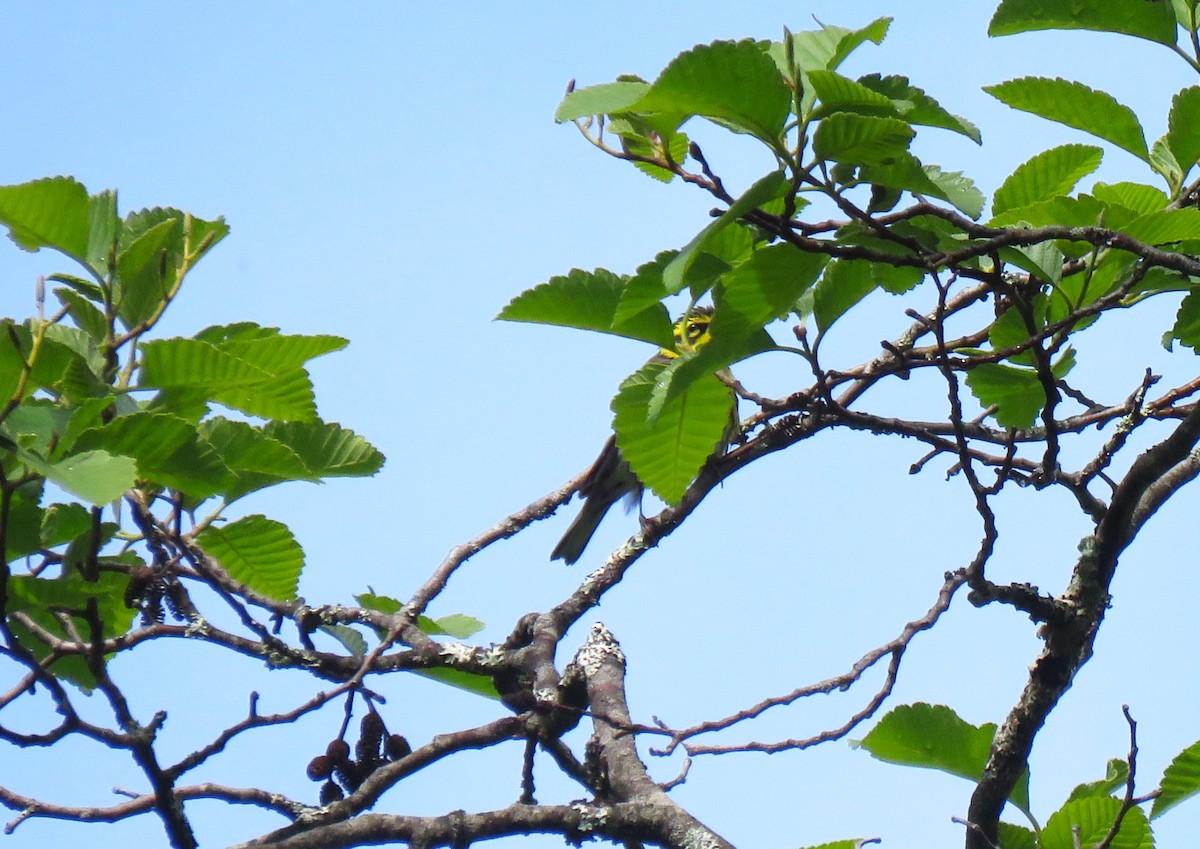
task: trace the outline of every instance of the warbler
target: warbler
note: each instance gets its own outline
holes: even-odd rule
[[[617,501],[628,496],[633,504],[640,500],[644,487],[625,460],[616,444],[615,436],[611,436],[605,444],[599,456],[587,472],[578,490],[584,501],[582,508],[551,554],[551,560],[561,559],[570,566],[578,560],[606,514]],[[710,341],[713,310],[709,307],[694,307],[674,324],[674,335],[676,350],[662,349],[648,362],[666,363],[678,357],[680,352],[694,350]],[[723,443],[718,450],[722,451],[726,447]]]

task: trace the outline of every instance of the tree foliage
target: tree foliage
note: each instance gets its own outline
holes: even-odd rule
[[[572,269],[514,297],[498,318],[613,334],[657,348],[672,344],[672,315],[712,304],[711,342],[636,371],[614,392],[615,442],[639,480],[667,504],[552,608],[522,616],[500,646],[470,643],[484,624],[467,613],[432,618],[426,612],[467,558],[554,512],[574,495],[582,476],[458,546],[405,599],[364,590],[351,605],[312,603],[296,597],[305,554],[287,525],[243,507],[242,499],[283,483],[376,474],[385,460],[362,435],[319,417],[306,362],[344,347],[341,337],[293,335],[249,322],[201,329],[190,337],[159,337],[160,321],[196,264],[229,233],[226,224],[159,207],[120,215],[115,194],[60,177],[0,188],[0,219],[19,249],[56,251],[70,268],[39,280],[33,317],[3,320],[0,353],[0,650],[7,679],[0,697],[0,737],[20,759],[75,735],[128,754],[146,778],[139,796],[104,808],[30,796],[6,777],[0,801],[17,813],[10,830],[43,816],[91,822],[156,813],[173,847],[197,846],[187,802],[200,797],[274,810],[287,822],[254,846],[463,845],[490,837],[539,833],[669,846],[729,844],[650,780],[637,752],[650,739],[691,756],[802,749],[859,734],[856,745],[882,761],[943,771],[972,783],[962,830],[967,847],[1151,847],[1155,820],[1200,791],[1200,742],[1182,751],[1150,791],[1137,771],[1136,724],[1129,712],[1130,750],[1059,803],[1030,797],[1030,756],[1039,731],[1095,648],[1121,557],[1160,508],[1200,474],[1200,376],[1164,388],[1151,372],[1117,400],[1074,378],[1082,339],[1102,318],[1166,297],[1179,304],[1175,322],[1148,332],[1148,341],[1200,352],[1200,85],[1174,95],[1161,139],[1148,141],[1141,118],[1110,95],[1079,81],[1026,76],[986,87],[998,101],[1092,137],[1046,149],[1018,167],[989,196],[963,173],[920,160],[912,147],[919,134],[950,131],[982,145],[980,130],[905,77],[876,72],[853,79],[838,70],[853,51],[887,37],[888,18],[855,30],[829,25],[768,41],[720,41],[682,51],[652,81],[630,76],[569,91],[555,114],[600,151],[664,183],[683,182],[720,204],[688,244],[653,256],[631,274]],[[651,725],[629,713],[618,637],[598,623],[579,647],[564,640],[664,537],[679,528],[714,487],[746,465],[841,428],[920,443],[915,472],[941,460],[965,482],[980,525],[980,544],[946,579],[928,611],[838,676],[686,728]],[[111,662],[159,640],[186,637],[311,676],[322,689],[285,714],[248,716],[171,764],[155,744],[165,717],[133,714]],[[889,705],[907,647],[963,594],[974,607],[1007,606],[1033,621],[1042,644],[1012,710],[993,724],[971,725],[947,705]],[[988,576],[1000,531],[994,500],[1013,487],[1069,493],[1089,527],[1062,594]],[[1080,28],[1130,35],[1167,48],[1200,73],[1195,2],[1004,0],[992,20],[991,35]],[[521,795],[509,808],[434,816],[365,813],[407,776],[465,750],[522,742]],[[256,731],[341,705],[346,718],[307,770],[320,787],[311,800],[193,778],[225,747],[246,744]],[[368,677],[418,673],[495,703],[491,721],[412,743],[392,731]],[[807,739],[738,744],[712,742],[714,733],[745,728],[771,707],[854,686],[881,664],[884,682],[845,723]],[[701,120],[765,148],[774,165],[746,188],[728,187],[688,131]],[[826,344],[867,301],[892,307],[894,333],[865,362],[845,363]],[[739,384],[730,370],[755,357],[793,357],[807,377],[776,398]],[[1147,183],[1087,183],[1106,151],[1100,141],[1140,160]],[[533,766],[541,758],[581,787],[584,801],[537,802]],[[884,385],[912,395],[929,416],[902,418],[869,401]],[[40,731],[6,720],[5,713],[44,692],[53,711]],[[107,704],[112,721],[101,725],[78,707],[80,694],[95,694]],[[592,728],[583,747],[570,733],[584,721]]]

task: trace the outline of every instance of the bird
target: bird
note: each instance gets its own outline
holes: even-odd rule
[[[577,491],[585,499],[582,508],[551,554],[551,560],[562,560],[568,565],[574,564],[580,557],[609,509],[622,497],[629,497],[631,505],[640,499],[644,487],[622,455],[614,436],[609,437],[598,457],[586,473]],[[680,353],[692,351],[711,341],[711,326],[714,312],[711,307],[693,307],[675,322],[673,332],[676,350],[661,348],[648,362],[665,364],[678,357]]]

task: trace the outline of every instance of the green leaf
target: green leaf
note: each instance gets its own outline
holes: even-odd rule
[[[819,330],[823,335],[843,315],[876,288],[877,284],[871,272],[871,263],[861,260],[833,260],[826,266],[823,276],[815,288],[814,315]]]
[[[859,744],[874,757],[885,762],[940,770],[972,781],[979,781],[989,754],[996,727],[992,722],[981,726],[970,725],[947,706],[916,703],[895,708],[886,715]],[[1028,789],[1029,777],[1027,770],[1010,795],[1009,801],[1025,812],[1029,810]]]
[[[234,476],[233,482],[221,494],[230,502],[256,490],[282,482],[297,480],[313,481],[318,479],[294,450],[276,439],[269,437],[260,429],[243,422],[229,420],[222,417],[215,417],[202,423],[199,428],[199,434],[215,451]]]
[[[971,122],[944,109],[940,104],[921,89],[911,84],[908,78],[903,76],[872,74],[858,78],[858,82],[867,88],[889,98],[898,111],[898,115],[911,125],[927,126],[945,129],[961,134],[981,145],[981,135],[979,129]]]
[[[619,81],[586,87],[568,93],[561,102],[554,116],[556,122],[561,123],[595,115],[608,115],[625,112],[649,91],[650,87],[646,82],[626,81]]]
[[[1192,86],[1182,90],[1173,97],[1169,116],[1168,131],[1165,137],[1167,144],[1185,175],[1200,159],[1200,86]]]
[[[41,524],[41,543],[43,548],[51,548],[67,543],[84,534],[91,534],[93,522],[91,513],[81,505],[73,503],[55,504],[43,510]]]
[[[70,288],[60,287],[54,290],[55,295],[63,306],[67,308],[69,314],[76,325],[98,343],[104,339],[107,329],[107,324],[103,313],[89,300]]]
[[[82,262],[86,262],[90,229],[90,205],[86,187],[70,177],[53,177],[16,185],[0,186],[0,223],[8,227],[13,241],[24,250],[36,251],[44,247],[53,248]]]
[[[499,700],[500,696],[491,677],[486,675],[445,668],[412,670],[422,676],[466,691],[492,699]]]
[[[775,171],[758,180],[749,188],[721,215],[697,234],[672,260],[663,271],[663,284],[668,294],[675,294],[682,290],[687,283],[688,273],[702,253],[706,252],[711,244],[719,238],[723,230],[736,222],[744,215],[781,196],[789,187],[788,180],[782,171]]]
[[[1113,184],[1097,183],[1092,187],[1091,194],[1100,201],[1111,206],[1121,206],[1141,215],[1163,211],[1169,202],[1167,196],[1158,188],[1147,185],[1128,182],[1122,182]]]
[[[1173,47],[1177,37],[1175,29],[1175,14],[1166,2],[1147,2],[1143,0],[1002,0],[988,27],[988,36],[1012,35],[1039,30],[1090,30],[1130,35]]]
[[[181,213],[159,222],[142,233],[117,255],[117,283],[114,293],[118,316],[128,329],[136,326],[162,309],[175,290],[179,274],[179,261],[183,248],[183,222]]]
[[[663,404],[654,422],[648,421],[652,395],[664,368],[661,364],[650,363],[623,382],[612,404],[617,445],[639,479],[668,504],[677,504],[703,465],[718,448],[729,424],[733,400],[730,390],[713,374],[702,375],[683,391]]]
[[[128,579],[126,575],[102,570],[95,581],[86,581],[77,573],[51,579],[22,575],[9,577],[7,586],[7,614],[20,612],[32,619],[38,626],[59,638],[73,641],[79,633],[87,634],[90,627],[80,614],[94,599],[104,638],[110,638],[126,632],[132,624],[135,611],[125,606],[124,594]],[[59,656],[48,668],[56,677],[70,682],[88,693],[95,687],[95,679],[82,656]],[[49,659],[52,649],[10,615],[8,625],[24,646],[39,660]],[[68,630],[60,616],[72,619],[72,630]]]
[[[1118,759],[1110,759],[1107,765],[1105,778],[1098,781],[1077,785],[1072,791],[1067,800],[1068,802],[1089,797],[1108,797],[1116,790],[1125,786],[1129,775],[1128,762]]]
[[[1200,741],[1186,748],[1177,755],[1165,769],[1161,783],[1161,795],[1154,800],[1151,810],[1151,819],[1157,818],[1180,803],[1200,793]]]
[[[813,138],[813,152],[819,159],[857,165],[883,165],[905,154],[915,134],[909,124],[897,118],[876,117],[846,113],[836,113],[820,121]]]
[[[435,619],[424,616],[418,617],[418,626],[422,631],[431,636],[449,636],[459,639],[466,639],[480,631],[485,627],[485,623],[474,617],[464,614],[452,614]]]
[[[287,446],[300,457],[315,477],[353,477],[374,475],[384,464],[384,456],[361,436],[335,423],[270,422],[262,429],[265,435]]]
[[[1004,822],[999,822],[999,840],[998,849],[1039,849],[1037,834],[1030,829]]]
[[[256,513],[220,527],[210,525],[197,534],[197,541],[206,552],[218,562],[233,579],[272,598],[285,601],[295,598],[300,574],[304,565],[303,551],[286,525]]]
[[[115,455],[103,450],[90,450],[72,454],[55,463],[41,466],[37,470],[49,480],[68,492],[98,506],[115,501],[135,485],[138,470],[135,461],[127,456]]]
[[[989,25],[988,32],[989,36],[1000,36],[1032,31],[1055,29],[1080,29],[1131,35],[1173,47],[1177,39],[1175,17],[1169,3],[1140,0],[1002,0]]]
[[[108,276],[110,259],[122,231],[122,222],[117,213],[117,195],[115,191],[106,190],[89,197],[89,231],[86,261],[97,277],[102,279]]]
[[[1041,849],[1072,849],[1079,846],[1093,846],[1100,842],[1109,832],[1122,806],[1120,799],[1109,797],[1086,797],[1068,802],[1060,809],[1051,815],[1041,833]],[[1153,849],[1153,842],[1148,821],[1144,812],[1138,807],[1133,807],[1125,815],[1119,833],[1110,845],[1115,849]]]
[[[171,338],[147,342],[141,348],[142,357],[139,388],[200,388],[210,393],[235,387],[247,387],[261,384],[271,378],[270,372],[263,370],[236,356],[221,350],[213,344],[196,339]]]
[[[824,843],[818,846],[806,847],[804,849],[863,849],[863,846],[869,841],[859,838],[857,839],[847,839]]]
[[[820,30],[799,32],[792,35],[793,49],[797,62],[804,71],[809,72],[819,69],[834,70],[859,46],[867,41],[880,44],[887,34],[892,18],[883,16],[857,30],[822,24]],[[782,45],[773,45],[773,53],[779,60],[785,53]]]
[[[1200,239],[1200,210],[1191,207],[1181,209],[1163,210],[1138,217],[1121,228],[1128,236],[1151,245],[1160,245],[1192,239]]]
[[[790,111],[792,95],[779,70],[767,52],[765,44],[751,40],[719,41],[695,47],[672,60],[644,96],[630,106],[628,111],[676,114],[682,119],[695,115],[706,117],[734,131],[753,135],[773,147],[780,145],[783,128]]]
[[[318,629],[336,640],[356,658],[361,658],[366,655],[368,647],[366,641],[360,633],[352,628],[344,625],[321,625]]]
[[[133,458],[136,462],[139,477],[157,485],[174,488],[196,499],[202,499],[221,492],[233,482],[230,472],[210,446],[199,438],[195,425],[181,418],[167,413],[140,412],[115,418],[102,426],[89,429],[80,434],[75,447],[80,451],[98,450]]]
[[[672,330],[666,309],[656,298],[643,309],[630,316],[624,309],[619,313],[627,280],[602,268],[591,272],[574,269],[565,276],[557,276],[522,293],[507,304],[495,318],[500,320],[546,324],[592,330],[645,341],[662,347],[671,345]]]
[[[825,254],[806,253],[785,241],[759,248],[745,261],[723,277],[723,304],[741,315],[747,323],[760,326],[785,316],[791,311],[797,299],[814,284],[829,260]]]
[[[982,364],[972,367],[966,377],[966,383],[984,408],[995,406],[994,418],[1002,426],[1009,429],[1023,429],[1031,427],[1047,401],[1043,386],[1035,370],[997,364]],[[1074,364],[1074,355],[1070,348],[1051,369],[1058,378],[1064,376]]]
[[[867,86],[829,70],[811,70],[806,74],[806,78],[813,88],[820,105],[813,113],[814,119],[838,112],[849,112],[857,114],[887,117],[899,117],[900,111],[889,97],[873,90]]]
[[[1176,194],[1181,190],[1184,172],[1175,158],[1167,143],[1166,135],[1158,139],[1153,143],[1150,153],[1150,163],[1153,169],[1166,179],[1172,195]]]
[[[862,181],[908,191],[916,194],[927,195],[945,200],[973,219],[978,219],[984,205],[984,197],[971,180],[959,172],[944,172],[936,166],[922,165],[916,157],[903,151],[886,164],[861,167],[859,177]]]
[[[1149,156],[1142,128],[1134,112],[1103,91],[1095,90],[1081,83],[1056,78],[1024,77],[985,87],[984,90],[1009,106],[1083,131],[1117,146],[1148,162]]]
[[[668,295],[663,277],[666,268],[679,252],[674,250],[659,252],[652,261],[639,265],[633,276],[627,281],[620,295],[618,305],[612,319],[612,326],[624,324],[644,311],[654,308],[654,315],[661,316],[667,327],[660,327],[656,332],[669,333],[669,317],[664,307],[658,303]],[[670,344],[668,340],[663,340],[660,345]]]
[[[1018,167],[1002,184],[996,192],[992,206],[993,215],[999,215],[1008,210],[1067,195],[1074,189],[1080,179],[1096,170],[1101,162],[1103,151],[1094,145],[1070,144],[1052,148],[1036,155]]]

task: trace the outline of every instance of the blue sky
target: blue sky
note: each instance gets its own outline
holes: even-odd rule
[[[900,73],[982,128],[984,147],[948,133],[922,131],[915,148],[925,160],[968,173],[987,194],[1032,153],[1082,136],[1002,107],[979,87],[1023,74],[1070,77],[1104,89],[1139,111],[1151,139],[1163,131],[1171,92],[1191,83],[1186,66],[1156,45],[1081,32],[986,39],[989,2],[655,3],[25,4],[8,6],[0,30],[0,184],[70,173],[92,189],[119,188],[123,210],[166,204],[230,222],[232,234],[196,271],[162,330],[187,336],[208,325],[242,320],[350,338],[350,349],[313,363],[321,414],[369,437],[390,459],[375,479],[286,487],[245,504],[291,525],[309,556],[301,591],[312,602],[345,602],[366,588],[403,597],[450,549],[573,476],[593,459],[609,428],[612,391],[649,353],[631,341],[490,320],[514,294],[573,267],[628,272],[663,249],[682,246],[706,222],[711,200],[680,185],[663,186],[600,154],[551,117],[569,79],[596,84],[630,71],[651,78],[680,50],[719,38],[772,38],[822,22],[858,27],[883,14],[897,18],[884,45],[862,47],[847,72]],[[736,475],[610,597],[598,613],[626,647],[634,715],[687,725],[837,673],[929,607],[944,572],[968,561],[980,532],[961,480],[906,473],[923,451],[858,435],[832,434]],[[1105,761],[1128,750],[1122,703],[1142,722],[1143,774],[1150,783],[1174,752],[1197,739],[1195,671],[1177,648],[1196,642],[1194,576],[1180,577],[1179,532],[1197,506],[1193,495],[1164,510],[1125,559],[1098,653],[1052,719],[1033,762],[1033,806],[1045,817],[1076,783],[1101,777]],[[739,845],[802,846],[852,836],[882,836],[889,847],[956,845],[970,785],[946,776],[887,766],[839,742],[805,754],[700,759],[677,798]],[[1003,719],[1038,648],[1031,625],[1009,610],[970,608],[961,597],[938,631],[917,641],[907,659],[895,701],[947,702],[974,723]],[[285,710],[312,690],[302,676],[273,674],[188,644],[147,650],[153,671],[118,662],[143,717],[165,705],[171,712],[163,743],[176,756],[241,716],[251,687],[263,693],[264,709]],[[483,639],[501,641],[518,615],[561,599],[632,527],[613,512],[581,564],[569,570],[546,559],[571,509],[474,560],[433,613],[468,612],[490,623]],[[1061,494],[1007,494],[996,575],[1061,590],[1085,527]],[[380,809],[421,813],[506,804],[515,796],[520,752],[513,747],[440,766],[406,782]],[[0,783],[67,802],[108,804],[113,784],[139,788],[139,775],[82,747],[0,758]],[[1164,305],[1134,347],[1124,340],[1138,325],[1099,329],[1080,363],[1115,398],[1127,395],[1145,367],[1187,373],[1191,353],[1166,354],[1154,343],[1175,306]],[[390,700],[386,717],[415,742],[490,717],[493,706],[416,679],[376,681]],[[199,779],[269,786],[312,800],[317,790],[302,774],[311,752],[274,733],[217,759]],[[3,844],[17,849],[84,840],[95,848],[162,844],[158,823],[149,818],[111,827],[28,822]],[[867,698],[854,692],[770,714],[751,739],[799,738],[840,722]],[[29,314],[36,275],[64,269],[55,256],[26,254],[0,244],[2,315]],[[696,127],[709,160],[731,187],[747,186],[768,164],[747,143]],[[204,845],[225,845],[281,823],[271,816],[191,804]],[[848,363],[870,356],[902,323],[884,300],[838,341]],[[774,360],[738,373],[752,388],[783,392],[805,376]],[[1183,808],[1161,821],[1163,847],[1200,830],[1200,813]],[[1131,156],[1108,148],[1100,179],[1149,181]],[[309,740],[328,740],[341,717],[336,709],[302,723]],[[546,775],[545,798],[578,796]],[[678,770],[678,760],[651,765],[664,781]]]

